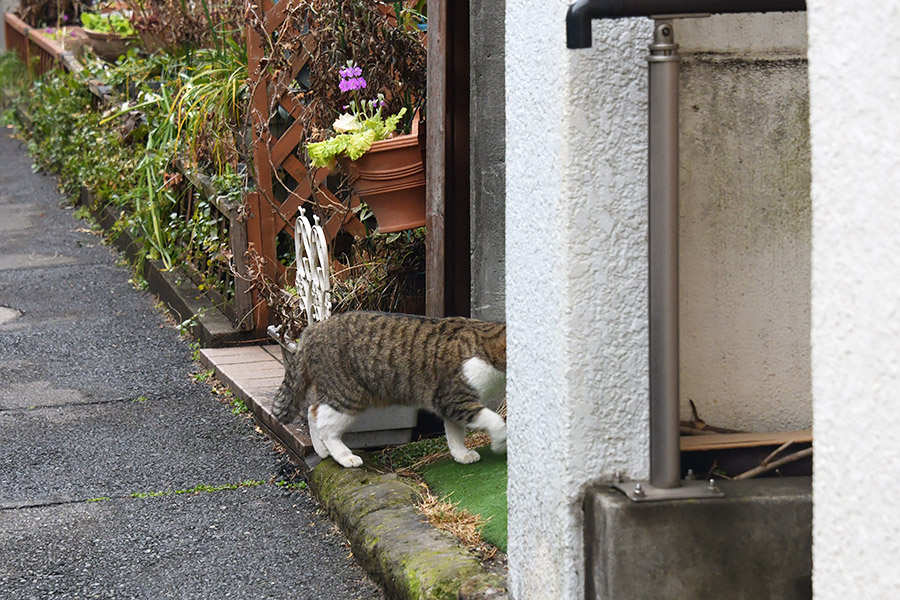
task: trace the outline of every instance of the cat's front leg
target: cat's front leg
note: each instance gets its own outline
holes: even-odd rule
[[[324,404],[320,404],[316,412],[315,419],[319,437],[321,442],[333,458],[344,467],[360,467],[363,463],[362,459],[353,453],[343,442],[341,437],[346,430],[355,420],[355,415],[351,415],[340,412]]]
[[[465,426],[455,421],[445,418],[444,422],[447,442],[452,456],[456,462],[463,464],[470,464],[479,461],[481,457],[476,451],[467,449],[464,442],[466,431]]]
[[[491,448],[494,452],[501,453],[505,453],[507,436],[506,424],[504,420],[500,415],[489,409],[483,408],[468,425],[474,429],[487,431],[491,439]]]

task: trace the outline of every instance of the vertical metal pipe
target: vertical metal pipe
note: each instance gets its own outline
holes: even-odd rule
[[[677,51],[671,22],[660,20],[655,23],[654,40],[650,46],[649,67],[649,265],[650,443],[650,484],[658,488],[674,488],[680,485],[678,301],[678,122],[680,58]]]

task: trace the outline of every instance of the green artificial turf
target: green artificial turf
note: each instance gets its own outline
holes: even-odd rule
[[[506,552],[507,546],[507,468],[506,455],[495,454],[487,446],[477,450],[483,456],[479,462],[467,465],[456,463],[451,457],[421,468],[421,475],[437,496],[444,498],[449,496],[448,501],[459,504],[460,508],[481,516],[487,521],[483,530],[484,539]]]

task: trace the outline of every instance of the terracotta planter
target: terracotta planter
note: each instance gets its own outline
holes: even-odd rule
[[[355,193],[373,210],[380,233],[389,233],[425,226],[425,180],[424,155],[417,126],[412,133],[376,142],[365,154],[354,162],[343,158],[340,164],[350,173],[350,181]]]
[[[128,48],[136,42],[136,36],[125,36],[115,33],[106,33],[93,31],[84,29],[89,44],[97,56],[106,60],[114,61],[120,56],[125,54]]]

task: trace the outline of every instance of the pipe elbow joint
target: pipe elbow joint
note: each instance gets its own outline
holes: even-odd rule
[[[566,17],[567,47],[571,49],[588,48],[592,45],[591,27],[593,19],[620,16],[623,10],[623,0],[578,0],[569,6]]]

